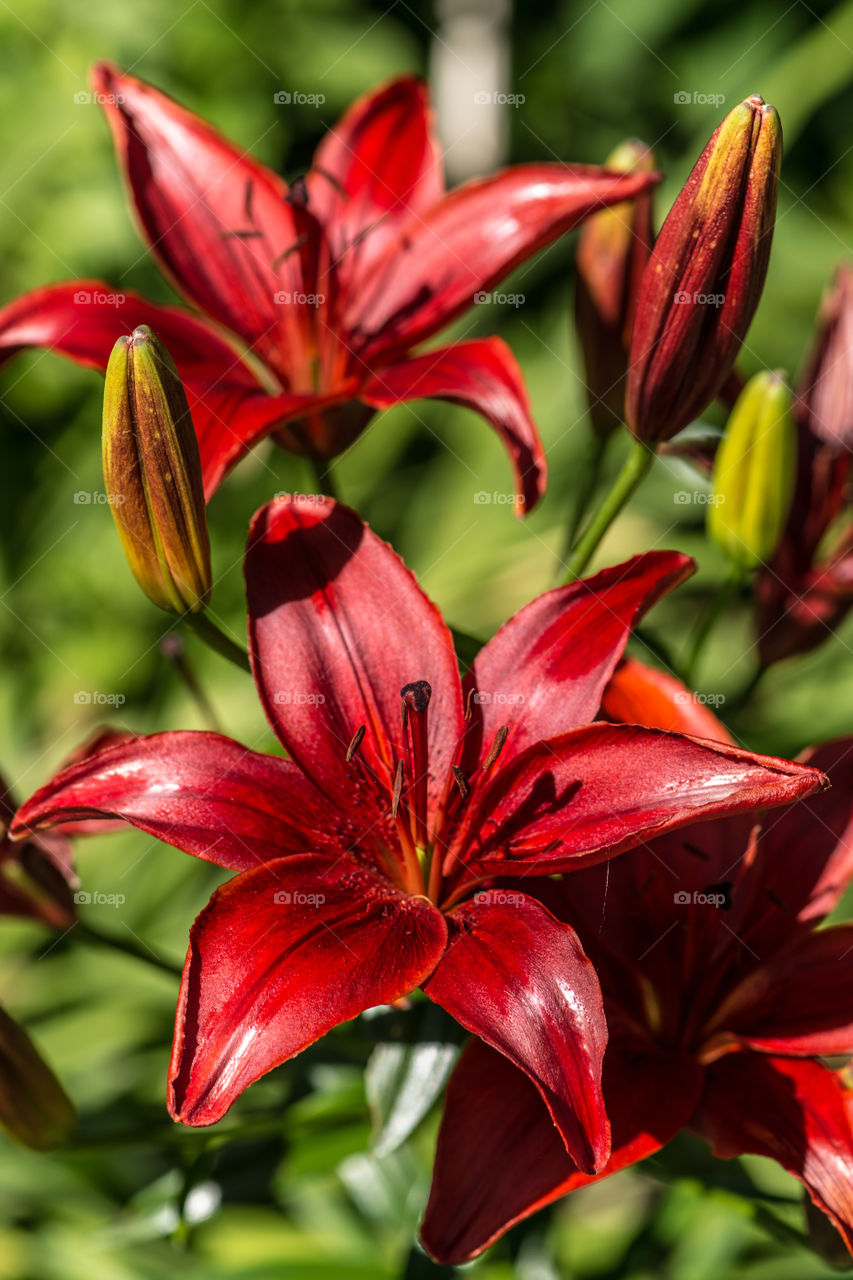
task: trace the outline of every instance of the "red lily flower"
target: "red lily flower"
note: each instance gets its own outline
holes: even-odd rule
[[[117,828],[123,824],[113,821],[79,824],[68,822],[47,833],[34,833],[22,841],[10,839],[9,830],[17,807],[11,789],[0,776],[0,914],[35,919],[57,929],[65,929],[74,922],[76,913],[73,892],[79,881],[74,869],[74,854],[71,838]],[[91,758],[106,747],[132,739],[128,733],[107,728],[98,728],[66,761],[66,766]]]
[[[184,382],[199,440],[207,497],[248,449],[269,432],[292,451],[327,460],[348,446],[379,408],[430,396],[462,404],[482,414],[500,434],[515,469],[520,506],[529,509],[545,489],[545,461],[518,365],[508,347],[496,337],[456,343],[413,356],[408,353],[470,307],[513,268],[599,208],[634,197],[658,181],[656,173],[618,174],[593,166],[534,163],[510,168],[445,194],[425,85],[413,77],[399,78],[359,99],[320,144],[308,175],[291,186],[216,133],[211,127],[144,82],[103,63],[95,68],[93,84],[105,107],[142,230],[165,273],[201,317],[87,280],[53,286],[20,297],[0,312],[0,353],[7,357],[28,346],[48,347],[85,365],[103,369],[117,339],[143,323],[150,326],[170,351]]]
[[[763,817],[757,826],[749,815],[723,818],[664,836],[607,866],[581,870],[540,895],[560,919],[571,919],[601,978],[610,1038],[604,1065],[604,1097],[612,1125],[612,1156],[599,1176],[607,1176],[652,1154],[684,1128],[708,1139],[719,1157],[756,1153],[774,1158],[803,1182],[812,1198],[853,1246],[853,1104],[839,1074],[820,1063],[819,1056],[853,1052],[853,972],[847,956],[853,946],[853,925],[814,931],[839,900],[853,873],[853,738],[817,748],[806,759],[830,775],[832,790]],[[519,1219],[592,1180],[571,1161],[527,1079],[487,1046],[476,1041],[467,1047],[449,1084],[423,1238],[433,1257],[457,1263],[476,1255]],[[651,702],[653,716],[659,711],[659,686]]]
[[[636,617],[691,572],[692,563],[679,553],[651,553],[539,597],[510,620],[483,649],[462,685],[448,629],[401,561],[348,509],[326,499],[305,496],[276,500],[255,515],[246,561],[251,653],[258,690],[271,724],[291,759],[258,754],[213,733],[166,733],[136,740],[66,770],[25,804],[15,820],[18,833],[64,821],[117,816],[174,845],[239,873],[215,893],[192,929],[180,996],[168,1100],[173,1116],[193,1125],[217,1121],[246,1086],[342,1021],[422,986],[427,995],[529,1076],[578,1166],[593,1171],[608,1158],[609,1136],[598,1077],[606,1038],[598,981],[572,930],[526,893],[487,888],[494,874],[527,879],[602,861],[654,835],[702,818],[808,794],[825,781],[817,771],[729,747],[641,728],[590,722]]]

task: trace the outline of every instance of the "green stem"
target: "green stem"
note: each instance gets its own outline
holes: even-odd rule
[[[159,649],[168,662],[172,665],[194,701],[204,721],[213,732],[222,733],[222,728],[218,721],[212,706],[202,686],[192,665],[186,655],[183,637],[174,630],[160,640]]]
[[[186,613],[183,617],[184,622],[212,649],[246,672],[252,672],[248,654],[244,648],[232,640],[204,613]]]
[[[735,569],[723,582],[719,588],[695,635],[684,669],[684,680],[688,687],[692,689],[704,647],[721,613],[742,584],[742,574]]]
[[[759,665],[753,675],[739,694],[729,701],[726,713],[731,714],[741,709],[750,700],[769,669],[767,666]]]
[[[609,493],[587,527],[570,558],[565,581],[570,582],[580,577],[609,528],[650,468],[655,456],[655,451],[639,441],[635,441]]]
[[[174,977],[181,977],[182,969],[163,959],[150,949],[127,938],[102,933],[87,922],[79,919],[75,927],[81,932],[84,938],[98,946],[118,950],[132,957],[143,961]]]
[[[326,495],[337,501],[340,500],[335,479],[331,469],[331,461],[312,455],[309,460],[314,476],[315,486],[318,492]]]
[[[598,487],[602,467],[609,442],[611,436],[594,432],[582,462],[577,479],[578,490],[568,524],[561,563],[567,561],[576,542],[582,525]]]

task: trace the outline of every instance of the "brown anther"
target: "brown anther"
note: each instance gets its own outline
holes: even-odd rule
[[[468,692],[466,702],[464,717],[466,721],[470,721],[473,715],[472,708],[473,701],[476,693],[476,691],[472,686]]]
[[[361,725],[356,731],[348,747],[346,754],[346,762],[349,763],[358,751],[365,735],[366,729],[366,725]]]
[[[392,801],[392,817],[396,820],[402,793],[403,779],[403,763],[401,759],[398,763],[395,778]]]
[[[453,765],[452,772],[456,783],[463,800],[468,798],[470,791],[470,787],[466,776],[460,767]]]
[[[508,726],[501,726],[496,733],[489,751],[481,766],[484,771],[488,770],[497,760],[505,744],[508,734]]]

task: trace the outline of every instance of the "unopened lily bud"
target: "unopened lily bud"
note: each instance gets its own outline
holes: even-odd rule
[[[781,373],[762,372],[750,380],[735,405],[716,459],[713,500],[708,519],[708,530],[711,537],[737,568],[744,571],[753,569],[770,558],[778,545],[792,502],[796,465],[796,431],[791,409],[791,395]]]
[[[43,1059],[22,1027],[0,1008],[0,1124],[20,1143],[37,1150],[46,1150],[58,1145],[65,1140],[74,1124],[75,1115],[73,1106],[61,1085]]]
[[[590,416],[595,430],[604,436],[624,422],[625,380],[634,313],[641,278],[653,245],[651,191],[633,200],[607,208],[587,219],[579,234],[576,264],[575,317],[583,357]],[[655,166],[652,150],[634,138],[621,143],[607,158],[605,168],[621,172],[652,172]]]
[[[832,447],[845,451],[853,450],[853,266],[843,262],[837,270],[831,287],[824,299],[818,317],[816,336],[801,384],[798,409],[801,417],[813,435]]]
[[[103,462],[106,490],[125,553],[137,581],[152,601],[164,609],[180,613],[203,611],[211,591],[211,568],[199,450],[183,385],[168,351],[147,326],[139,326],[130,337],[121,337],[113,349],[107,369],[103,418]]]
[[[635,316],[626,393],[626,420],[634,435],[648,445],[667,440],[702,413],[726,383],[758,304],[766,276],[774,224],[782,141],[778,113],[754,95],[732,110],[709,141],[665,221],[643,275]]]

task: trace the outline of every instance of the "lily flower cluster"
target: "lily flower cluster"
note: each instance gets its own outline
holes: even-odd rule
[[[179,993],[166,1105],[183,1125],[214,1125],[249,1086],[347,1020],[420,991],[471,1035],[448,1087],[422,1241],[438,1261],[465,1262],[538,1207],[650,1155],[685,1127],[707,1138],[719,1155],[769,1154],[802,1180],[813,1200],[853,1247],[853,1133],[845,1077],[824,1058],[853,1053],[852,927],[818,928],[853,876],[853,740],[822,745],[794,762],[746,750],[674,674],[641,664],[625,649],[639,620],[696,567],[679,551],[651,550],[583,577],[601,538],[664,444],[720,397],[736,404],[716,475],[733,500],[711,533],[757,585],[765,663],[807,647],[849,607],[849,529],[825,561],[825,533],[841,511],[852,437],[850,271],[839,274],[794,411],[782,377],[762,375],[742,389],[734,365],[767,276],[781,153],[779,117],[757,96],[737,105],[714,133],[655,239],[651,195],[658,178],[648,147],[627,143],[606,166],[523,164],[446,193],[424,85],[405,76],[361,98],[320,144],[308,174],[289,185],[153,87],[108,65],[94,71],[141,230],[187,307],[162,307],[133,294],[100,306],[101,281],[41,287],[0,309],[2,355],[42,346],[106,373],[102,452],[113,514],[130,567],[145,593],[250,673],[282,754],[261,754],[220,733],[172,729],[152,735],[99,734],[17,809],[4,791],[0,907],[62,929],[75,916],[71,837],[126,824],[231,873],[192,925]],[[418,349],[523,260],[582,222],[577,307],[594,427],[604,441],[626,423],[635,440],[625,470],[572,549],[566,582],[531,599],[484,644],[466,670],[442,615],[395,552],[352,509],[324,494],[277,495],[250,519],[245,560],[248,654],[217,630],[206,611],[214,583],[204,501],[264,435],[326,467],[383,408],[428,396],[473,407],[497,431],[514,469],[521,514],[544,495],[547,465],[520,371],[510,349],[496,337]],[[17,1136],[38,1146],[66,1138],[71,1111],[60,1085],[3,1015],[0,1078],[43,1107],[44,1123],[18,1124]],[[0,1092],[0,1120],[14,1110]]]

